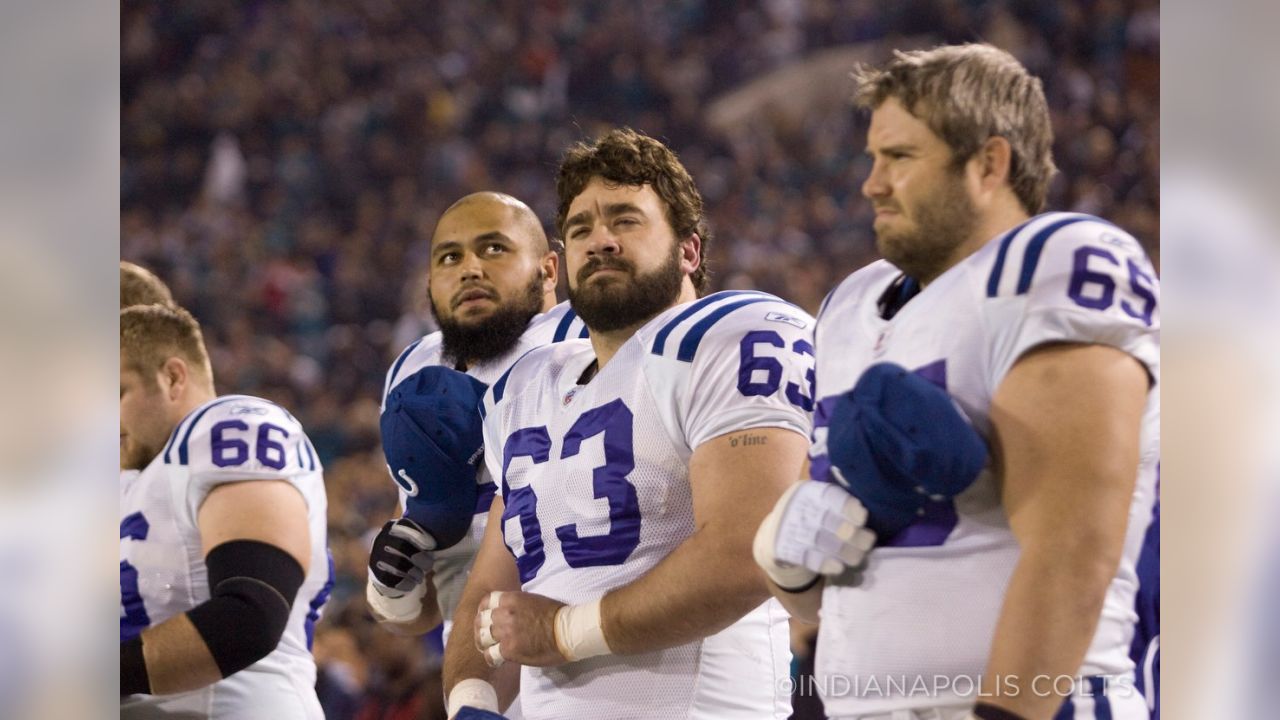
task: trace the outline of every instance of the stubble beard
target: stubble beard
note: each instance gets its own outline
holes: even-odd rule
[[[877,248],[883,257],[913,278],[931,280],[946,270],[957,249],[970,238],[977,224],[977,211],[960,178],[956,177],[943,182],[943,190],[915,208],[913,227],[899,231],[877,231]]]

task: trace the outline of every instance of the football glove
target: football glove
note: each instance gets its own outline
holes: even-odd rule
[[[430,551],[435,549],[434,540],[411,520],[403,518],[387,522],[375,538],[370,556],[369,565],[370,581],[383,597],[398,598],[414,590],[423,582],[426,573],[431,570],[433,562]]]
[[[846,568],[859,566],[875,542],[875,535],[863,526],[868,514],[857,498],[832,483],[813,481],[804,481],[788,488],[758,529],[753,545],[753,553],[756,561],[776,585],[791,592],[801,592],[811,587],[820,575],[836,575]]]

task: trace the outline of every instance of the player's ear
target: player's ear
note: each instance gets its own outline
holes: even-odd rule
[[[549,250],[541,259],[539,264],[543,275],[543,292],[554,292],[558,282],[559,256],[555,250]]]
[[[695,231],[685,238],[679,241],[680,252],[681,256],[681,268],[685,274],[691,274],[697,270],[702,264],[701,244],[701,238]]]
[[[161,386],[169,400],[177,400],[185,390],[190,380],[189,369],[185,361],[178,357],[170,357],[163,364],[160,371]]]
[[[981,185],[984,191],[991,192],[1006,184],[1009,179],[1012,168],[1012,149],[1008,139],[998,136],[993,136],[985,141],[974,158],[978,161]]]

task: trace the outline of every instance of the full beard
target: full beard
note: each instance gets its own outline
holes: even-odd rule
[[[540,271],[518,296],[500,306],[489,316],[473,323],[461,323],[454,316],[442,317],[432,303],[431,308],[442,334],[442,355],[447,364],[456,364],[460,362],[480,364],[496,359],[510,352],[517,344],[528,326],[530,320],[542,310],[543,295],[542,288],[543,277]]]
[[[680,267],[681,254],[679,245],[674,243],[672,253],[661,267],[651,273],[637,274],[634,263],[617,257],[597,257],[583,266],[577,274],[577,288],[570,286],[568,294],[571,306],[592,332],[611,332],[639,325],[672,306],[680,295],[684,274]],[[630,277],[629,281],[611,278],[603,282],[589,283],[590,274],[601,267],[625,271]]]
[[[883,257],[913,278],[931,280],[945,271],[957,248],[970,237],[977,223],[977,212],[961,181],[944,183],[944,190],[915,208],[914,226],[900,231],[877,231],[877,247]]]

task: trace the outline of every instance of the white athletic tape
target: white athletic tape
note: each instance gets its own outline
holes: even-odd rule
[[[447,705],[447,716],[452,719],[464,705],[496,713],[500,712],[495,688],[489,683],[478,678],[468,678],[457,683],[449,695]]]
[[[561,607],[555,616],[554,632],[558,649],[570,662],[582,659],[611,653],[603,632],[601,617],[601,601],[597,600],[587,604]]]
[[[501,653],[500,643],[496,643],[484,650],[484,656],[487,664],[491,667],[497,668],[504,664],[505,660]]]

